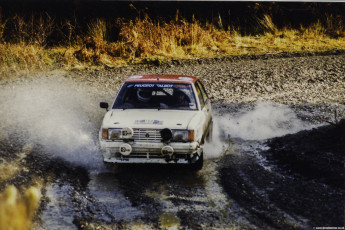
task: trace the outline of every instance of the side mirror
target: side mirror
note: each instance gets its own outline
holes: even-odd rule
[[[108,112],[109,104],[106,102],[100,102],[100,108],[103,108],[107,110]]]

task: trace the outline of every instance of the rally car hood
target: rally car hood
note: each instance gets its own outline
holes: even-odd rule
[[[113,128],[122,128],[126,127],[137,128],[146,128],[153,129],[151,128],[161,129],[165,128],[176,129],[188,129],[188,126],[191,120],[197,115],[198,111],[171,110],[142,110],[144,109],[137,110],[130,109],[126,110],[114,110],[108,111],[104,118],[102,127]]]

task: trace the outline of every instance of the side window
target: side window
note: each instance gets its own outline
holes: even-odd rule
[[[199,87],[201,91],[201,93],[204,101],[205,103],[208,98],[207,94],[203,86],[200,81],[197,81],[196,83]]]
[[[197,85],[198,81],[195,85],[198,96],[200,103],[201,109],[204,108],[205,104],[204,98],[203,98],[201,89],[200,88],[199,84],[198,83]]]

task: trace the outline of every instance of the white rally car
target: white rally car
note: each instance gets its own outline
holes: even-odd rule
[[[99,135],[100,145],[105,162],[114,163],[163,163],[190,164],[192,168],[198,170],[202,168],[203,164],[203,148],[205,141],[211,137],[212,127],[212,121],[211,104],[204,87],[198,77],[181,75],[148,75],[132,76],[125,80],[114,101],[110,109],[108,103],[104,102],[100,102],[100,107],[107,110],[103,120]]]

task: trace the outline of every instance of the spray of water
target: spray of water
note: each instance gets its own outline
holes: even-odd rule
[[[60,157],[70,162],[85,166],[89,168],[95,168],[99,167],[101,160],[97,144],[97,132],[98,126],[93,119],[98,116],[98,111],[97,104],[87,92],[73,81],[60,76],[52,77],[40,77],[19,83],[1,86],[0,97],[0,103],[2,107],[0,114],[2,118],[0,122],[0,127],[3,133],[2,136],[10,133],[20,137],[18,141],[25,141],[25,144],[38,144],[43,148],[46,154],[55,157]]]
[[[288,107],[284,105],[275,104],[266,102],[259,102],[253,110],[239,114],[223,116],[219,119],[219,123],[224,127],[231,136],[239,138],[246,140],[262,140],[275,137],[297,132],[307,127],[302,121],[298,119],[294,111]]]
[[[207,153],[207,158],[218,158],[223,152],[227,145],[226,140],[233,138],[239,138],[243,140],[263,140],[292,133],[295,133],[301,130],[309,128],[309,125],[304,123],[298,119],[294,111],[287,106],[268,102],[260,102],[252,109],[247,109],[239,112],[219,115],[214,115],[214,126],[213,135],[214,137],[212,142],[205,145],[205,151]]]
[[[58,75],[54,77],[39,77],[19,83],[0,86],[0,104],[2,108],[0,112],[0,123],[1,133],[0,138],[10,133],[14,133],[21,138],[22,144],[38,144],[44,148],[46,154],[64,159],[73,163],[95,169],[103,167],[101,154],[99,152],[97,135],[102,112],[98,107],[98,101],[95,97],[95,92],[88,92],[85,86],[79,85],[74,81]],[[218,158],[229,145],[229,138],[239,138],[245,140],[261,140],[296,132],[307,127],[297,118],[295,113],[287,106],[261,102],[252,109],[247,109],[239,112],[217,115],[217,111],[215,111],[213,131],[213,142],[205,144],[205,158]]]

